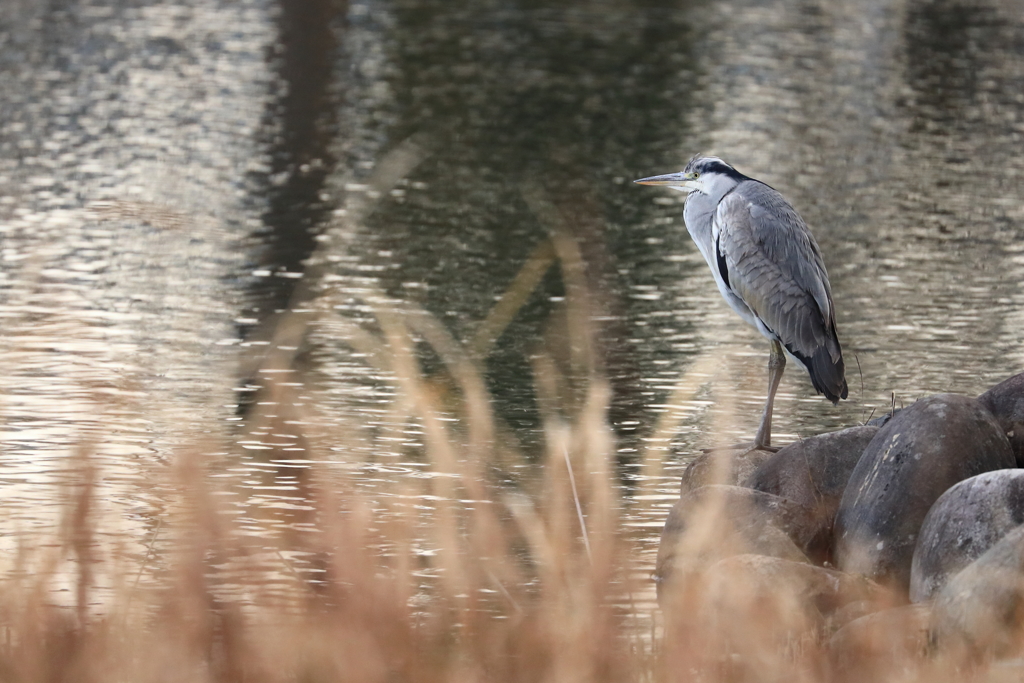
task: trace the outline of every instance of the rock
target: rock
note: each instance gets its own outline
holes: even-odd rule
[[[662,602],[662,612],[665,618],[664,663],[682,681],[745,681],[764,680],[765,670],[783,672],[801,666],[794,661],[794,653],[811,653],[824,622],[817,605],[830,607],[842,594],[838,588],[844,581],[832,572],[806,564],[757,555],[746,554],[723,559],[690,576],[670,594],[670,600]]]
[[[986,683],[1020,683],[1024,678],[1024,659],[1019,658],[1005,660],[992,662],[988,669],[985,676],[982,680]]]
[[[928,639],[929,609],[927,605],[908,605],[883,610],[853,620],[837,631],[828,642],[829,658],[833,674],[830,680],[853,681],[916,680],[899,674],[915,670],[927,654]]]
[[[833,634],[847,624],[857,619],[879,611],[884,607],[889,605],[882,604],[883,601],[875,600],[855,600],[847,603],[829,615],[827,627],[828,634]],[[855,576],[845,574],[843,576]],[[862,578],[865,581],[870,581]]]
[[[1018,467],[1024,467],[1024,372],[1002,382],[978,397],[979,402],[991,412],[1004,431],[1007,436]]]
[[[781,449],[759,467],[750,478],[748,484],[751,488],[785,498],[808,509],[814,530],[807,546],[800,548],[813,560],[821,564],[830,559],[833,523],[849,477],[867,445],[878,431],[877,427],[859,426],[840,431],[813,436],[791,444]]]
[[[872,426],[880,428],[885,425],[897,414],[901,412],[902,408],[898,409],[893,408],[893,409],[869,420],[864,424],[867,426]]]
[[[715,449],[704,452],[689,464],[682,475],[681,486],[681,493],[695,490],[703,486],[717,484],[747,486],[747,481],[759,466],[775,454],[769,451],[757,449],[742,450],[730,449]]]
[[[1010,532],[972,563],[948,581],[934,599],[930,625],[934,643],[940,649],[961,653],[971,657],[1020,655],[1024,643],[1024,525]]]
[[[1014,461],[1005,435],[990,413],[977,400],[957,395],[942,394],[920,400],[903,410],[878,431],[867,447],[851,475],[836,516],[834,556],[839,570],[863,575],[908,593],[913,552],[921,525],[930,507],[948,488],[965,479],[988,471],[1013,467]]]
[[[734,589],[738,583],[734,578],[741,578],[744,589],[756,595],[778,591],[786,592],[801,605],[812,606],[823,616],[830,615],[848,603],[873,603],[884,599],[886,594],[878,585],[864,578],[808,564],[779,558],[752,554],[742,554],[720,560],[713,565],[708,572],[715,582],[726,578]]]
[[[947,580],[979,557],[1010,531],[1024,522],[1024,469],[1005,469],[982,474],[960,482],[944,493],[931,508],[923,523],[913,556],[910,585],[910,597],[913,602],[928,600],[946,584]]]
[[[755,553],[801,562],[808,560],[789,534],[801,537],[802,529],[807,526],[808,515],[806,510],[779,497],[745,488],[725,485],[711,485],[685,493],[671,510],[662,533],[654,578],[658,585],[659,599],[675,577],[685,576],[701,570],[720,558],[736,554]]]

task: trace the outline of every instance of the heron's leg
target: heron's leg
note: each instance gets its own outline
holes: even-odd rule
[[[770,449],[771,427],[774,398],[781,380],[786,364],[786,360],[782,347],[778,341],[772,340],[771,345],[771,351],[768,365],[769,379],[768,394],[760,426],[756,435],[754,443],[755,448]]]

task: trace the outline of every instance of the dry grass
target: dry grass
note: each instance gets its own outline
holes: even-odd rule
[[[797,583],[759,584],[737,567],[695,572],[672,597],[663,632],[639,632],[632,595],[650,589],[645,577],[636,579],[635,542],[620,528],[624,505],[613,467],[613,441],[605,419],[609,391],[596,374],[588,377],[574,404],[560,403],[558,384],[571,384],[550,358],[538,357],[537,385],[544,399],[546,448],[537,483],[517,491],[490,485],[483,465],[493,449],[494,424],[469,426],[468,419],[490,419],[485,406],[462,406],[463,429],[441,418],[402,329],[393,329],[388,344],[408,411],[423,427],[427,459],[436,476],[427,480],[437,506],[428,516],[410,506],[374,502],[340,469],[307,464],[303,490],[309,508],[289,520],[300,532],[276,537],[278,562],[266,562],[267,540],[250,534],[223,503],[225,488],[210,476],[220,464],[188,452],[162,474],[166,500],[159,541],[141,565],[111,569],[113,554],[97,548],[95,473],[86,450],[75,458],[76,484],[68,489],[61,555],[72,559],[73,607],[54,606],[54,585],[68,581],[66,563],[6,581],[0,591],[0,679],[7,681],[384,681],[691,681],[964,680],[964,670],[943,668],[915,651],[865,658],[837,672],[826,649],[831,629]],[[744,550],[721,547],[721,518],[712,505],[690,531],[693,555],[723,555]],[[863,652],[884,651],[906,626],[882,627]],[[438,550],[426,559],[415,548],[424,541]],[[114,574],[106,590],[97,589],[97,576]],[[458,392],[464,402],[472,390]]]
[[[624,680],[643,670],[621,606],[628,593],[628,555],[616,528],[620,506],[610,470],[610,442],[603,415],[608,393],[599,382],[592,386],[572,423],[553,417],[539,498],[490,487],[469,450],[473,429],[456,435],[425,400],[419,379],[410,373],[403,380],[411,404],[422,420],[432,467],[441,475],[432,479],[437,504],[426,529],[421,512],[395,508],[375,520],[374,503],[335,470],[310,465],[304,491],[310,506],[300,523],[305,532],[278,539],[281,562],[267,567],[265,539],[254,540],[222,505],[210,462],[195,454],[183,454],[161,484],[167,494],[159,562],[150,557],[134,577],[128,570],[115,577],[112,589],[98,590],[95,576],[109,573],[112,554],[96,547],[94,471],[87,452],[76,457],[77,484],[68,489],[61,557],[72,558],[74,593],[72,608],[53,605],[53,589],[67,578],[67,565],[60,563],[5,583],[0,594],[0,678],[11,681],[88,680],[291,681]],[[428,561],[436,580],[423,581],[424,560],[413,547],[424,535],[439,551]],[[289,573],[287,557],[302,557],[304,572]],[[586,536],[580,534],[580,519],[586,519]]]

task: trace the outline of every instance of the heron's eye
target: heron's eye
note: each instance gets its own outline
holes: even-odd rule
[[[694,180],[695,179],[697,179],[701,176],[700,172],[693,172],[692,176]]]

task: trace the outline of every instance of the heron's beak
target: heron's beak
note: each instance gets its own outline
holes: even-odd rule
[[[687,174],[680,172],[635,180],[634,182],[638,184],[669,187],[676,190],[688,193],[698,189],[698,181]]]

